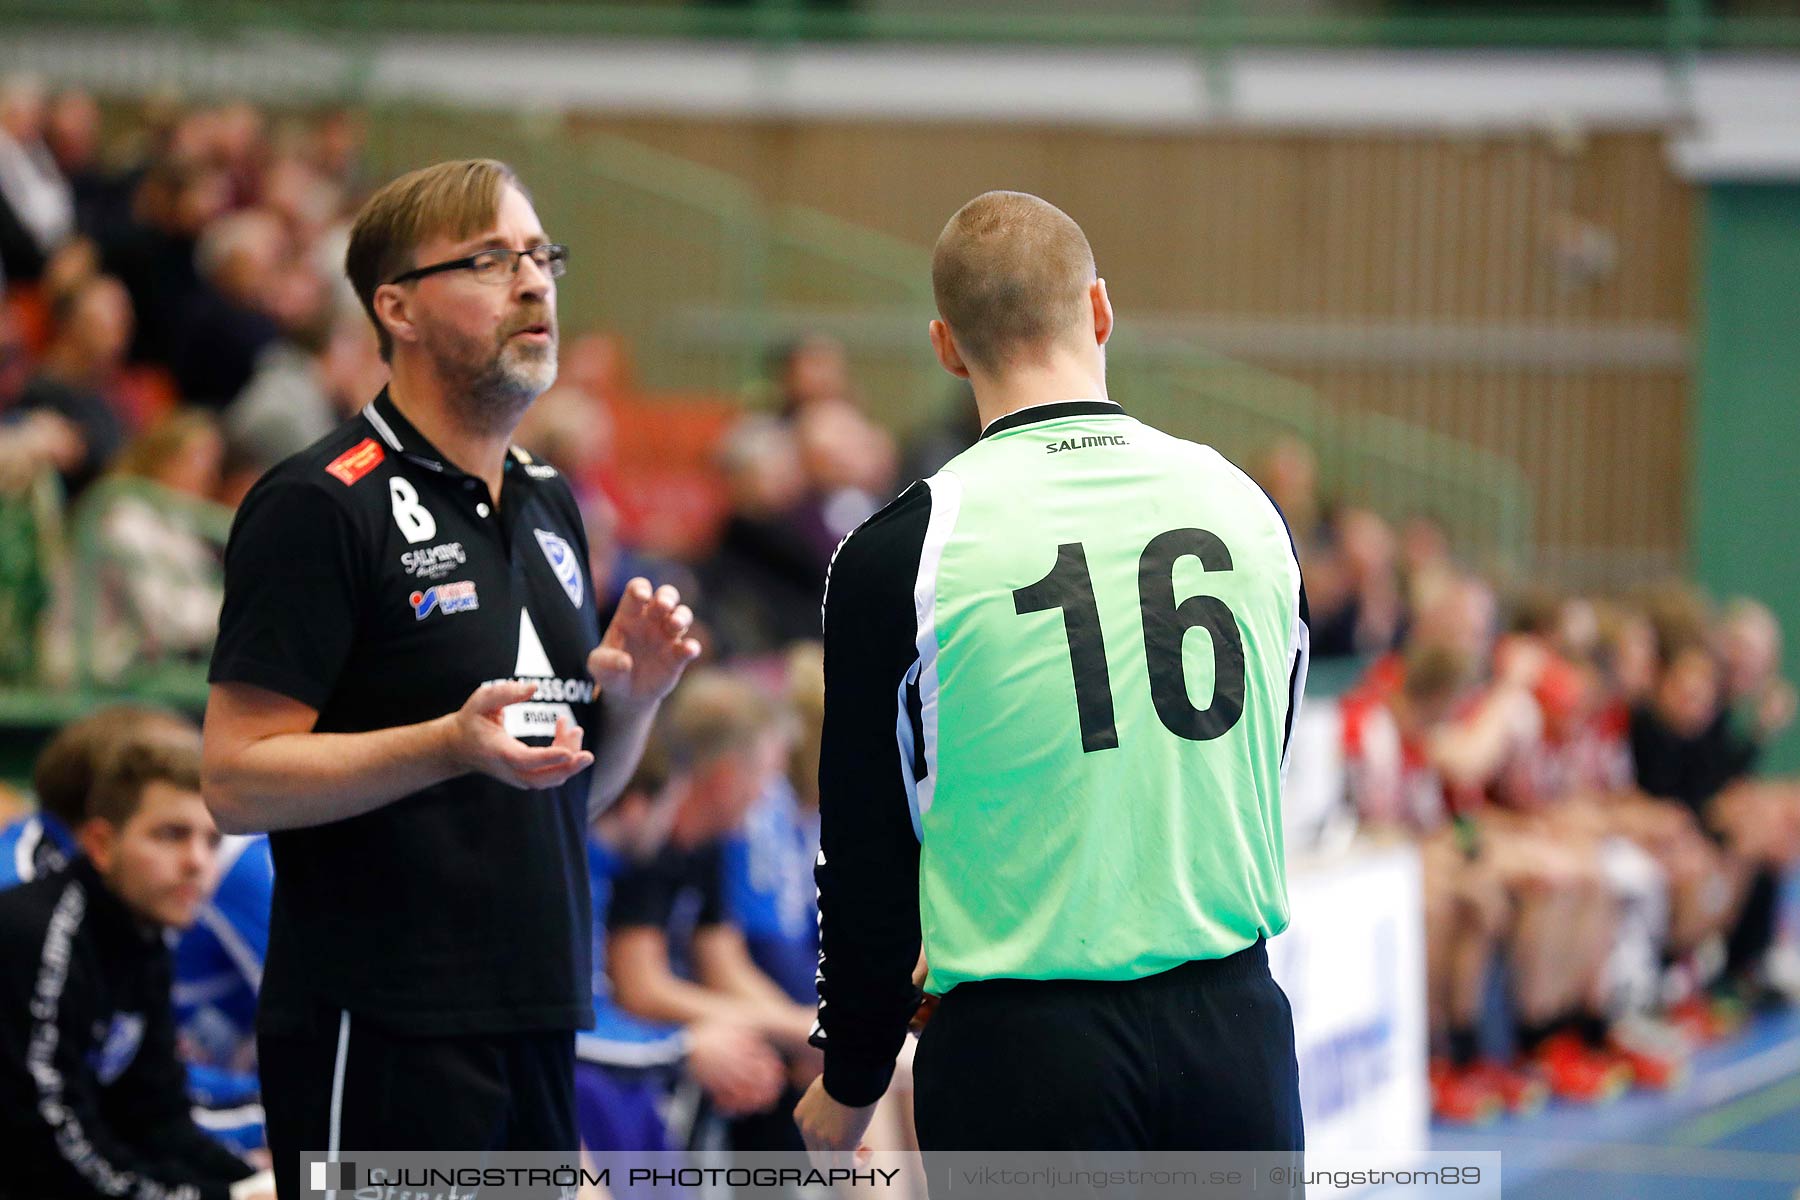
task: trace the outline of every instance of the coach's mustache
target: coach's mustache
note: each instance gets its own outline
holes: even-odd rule
[[[550,333],[553,337],[557,333],[555,315],[547,309],[528,310],[504,329],[501,337],[503,341],[519,333],[529,331]]]

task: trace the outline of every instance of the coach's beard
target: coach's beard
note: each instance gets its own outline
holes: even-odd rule
[[[449,401],[467,427],[484,433],[507,434],[514,429],[532,402],[556,382],[558,333],[554,317],[544,316],[514,325],[502,333],[498,347],[486,356],[455,351],[474,349],[467,343],[444,349],[452,352],[438,356],[439,369],[447,383]],[[516,341],[513,335],[534,325],[542,325],[550,336],[545,344]]]

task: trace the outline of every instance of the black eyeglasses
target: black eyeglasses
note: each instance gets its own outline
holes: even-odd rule
[[[551,278],[561,277],[566,269],[569,252],[565,245],[551,243],[537,245],[521,251],[499,248],[484,250],[469,256],[416,268],[402,273],[387,282],[394,284],[404,283],[433,274],[455,270],[469,269],[479,282],[493,284],[508,282],[517,275],[522,258],[528,257]]]

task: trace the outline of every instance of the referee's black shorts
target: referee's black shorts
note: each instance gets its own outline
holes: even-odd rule
[[[319,1013],[307,1029],[258,1035],[259,1066],[268,1140],[280,1200],[321,1196],[305,1189],[300,1173],[302,1153],[336,1151],[352,1162],[357,1151],[576,1151],[573,1031],[414,1037],[372,1020],[343,1012]]]
[[[960,984],[945,995],[920,1037],[914,1064],[916,1124],[923,1150],[1198,1150],[1297,1151],[1305,1149],[1291,1007],[1270,972],[1263,941],[1225,959],[1194,961],[1156,975],[1126,982],[1002,980]]]

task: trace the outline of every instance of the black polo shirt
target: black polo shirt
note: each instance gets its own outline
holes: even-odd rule
[[[483,482],[451,464],[404,419],[385,391],[361,415],[271,471],[247,494],[227,547],[225,597],[210,679],[265,687],[319,710],[317,732],[363,732],[419,722],[456,711],[483,682],[512,679],[540,680],[534,700],[505,710],[507,728],[532,744],[546,744],[559,715],[568,715],[593,737],[599,716],[585,662],[600,634],[587,568],[587,545],[575,497],[554,470],[513,449],[497,507]],[[481,774],[464,775],[343,821],[271,834],[276,886],[258,1024],[267,1032],[302,1032],[342,1010],[408,1032],[429,1035],[583,1028],[591,1023],[589,898],[584,843],[589,771],[555,789],[525,792]]]

